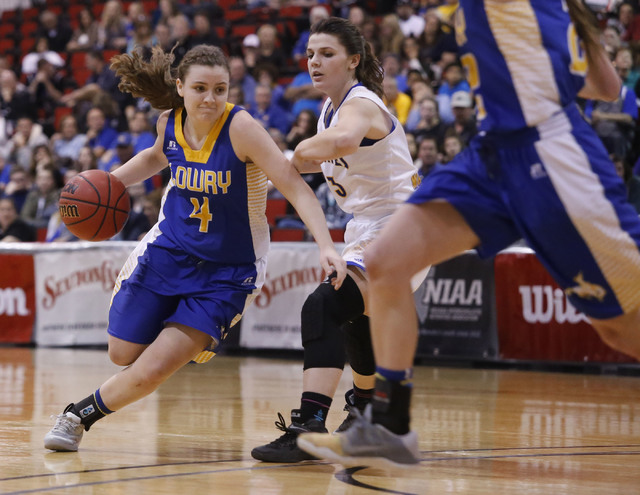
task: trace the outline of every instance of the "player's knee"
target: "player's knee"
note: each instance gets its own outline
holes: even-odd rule
[[[110,343],[108,349],[108,354],[111,362],[119,366],[128,366],[132,364],[137,358],[140,354],[140,352],[132,352],[132,349],[125,346]]]

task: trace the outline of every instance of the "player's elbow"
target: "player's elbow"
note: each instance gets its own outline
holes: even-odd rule
[[[336,153],[340,157],[346,156],[355,153],[358,149],[360,141],[353,136],[346,133],[343,133],[336,137],[334,144]]]

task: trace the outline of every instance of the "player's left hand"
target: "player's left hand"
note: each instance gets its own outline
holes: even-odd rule
[[[334,247],[322,249],[320,255],[320,260],[326,276],[329,277],[335,272],[335,276],[330,278],[332,284],[335,290],[338,290],[342,284],[347,274],[347,267],[346,262],[337,252]]]

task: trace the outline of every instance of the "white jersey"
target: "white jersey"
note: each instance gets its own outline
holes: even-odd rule
[[[354,219],[358,220],[383,218],[394,212],[400,204],[404,203],[417,185],[417,169],[411,158],[403,128],[397,119],[389,112],[381,99],[373,92],[360,84],[356,84],[349,91],[341,103],[333,110],[328,110],[332,102],[328,99],[325,103],[318,122],[318,132],[335,125],[339,120],[341,106],[347,101],[353,98],[365,98],[371,100],[388,114],[393,123],[393,129],[386,137],[376,141],[365,138],[355,153],[322,163],[322,170],[329,186],[340,208],[354,215]]]

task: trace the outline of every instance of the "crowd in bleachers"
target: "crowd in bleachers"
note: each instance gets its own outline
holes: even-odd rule
[[[94,2],[89,0],[23,0],[17,7],[0,12],[0,197],[12,200],[0,202],[0,240],[74,240],[57,216],[57,195],[63,184],[75,174],[94,167],[109,171],[154,143],[157,112],[144,101],[118,91],[118,79],[108,65],[112,55],[139,50],[147,56],[154,44],[174,53],[176,66],[189,48],[203,43],[220,45],[230,58],[230,102],[244,106],[266,128],[285,153],[290,153],[300,141],[314,134],[323,96],[314,88],[306,68],[306,44],[310,24],[329,15],[345,16],[357,25],[384,66],[384,101],[405,127],[409,147],[422,176],[438,163],[445,164],[464,148],[477,132],[473,93],[459,59],[452,22],[457,0],[337,1],[297,1],[159,0]],[[628,184],[630,200],[640,212],[640,134],[637,130],[640,87],[640,19],[637,2],[616,3],[614,10],[597,12],[604,43],[625,85],[617,102],[583,101],[583,109]],[[168,180],[167,171],[129,189],[133,204],[132,216],[118,239],[137,240],[156,220],[162,191]],[[349,217],[338,210],[321,177],[307,178],[324,206],[330,228],[341,230]],[[285,203],[274,195],[267,211],[272,226],[283,229],[302,227]]]

